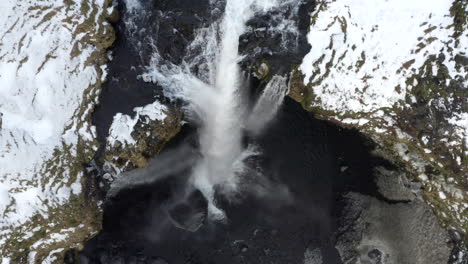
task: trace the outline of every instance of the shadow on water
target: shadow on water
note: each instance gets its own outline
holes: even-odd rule
[[[186,182],[190,170],[185,170],[152,184],[123,191],[105,205],[103,229],[98,235],[87,243],[80,257],[83,263],[167,263],[218,263],[276,263],[280,264],[295,263],[304,263],[304,254],[306,250],[320,249],[324,264],[341,263],[334,247],[334,235],[341,208],[340,198],[345,192],[354,191],[378,197],[372,178],[372,166],[382,162],[371,156],[363,138],[355,131],[343,129],[313,118],[312,114],[303,110],[299,104],[287,97],[277,117],[262,135],[252,140],[261,147],[263,153],[257,163],[271,186],[281,186],[288,190],[289,196],[277,191],[264,192],[266,184],[253,180],[237,203],[218,197],[218,205],[225,210],[228,220],[224,223],[206,222],[197,232],[190,232],[176,227],[169,221],[166,207]],[[187,127],[167,148],[176,148],[182,144],[192,144],[195,129]],[[343,173],[341,168],[348,168]]]

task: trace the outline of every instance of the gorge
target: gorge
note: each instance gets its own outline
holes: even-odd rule
[[[309,24],[301,15],[313,9],[312,2],[292,1],[228,1],[201,1],[193,11],[189,2],[125,2],[121,10],[123,23],[119,24],[126,44],[132,46],[137,62],[127,66],[134,78],[129,87],[147,89],[138,96],[149,104],[164,98],[181,108],[184,121],[181,130],[155,158],[148,160],[148,167],[129,170],[111,178],[104,207],[103,231],[87,243],[83,253],[70,253],[69,257],[87,263],[305,263],[391,263],[446,263],[457,250],[446,244],[451,238],[438,224],[428,208],[418,198],[418,184],[405,178],[403,171],[390,162],[373,154],[374,144],[356,131],[341,128],[316,119],[296,102],[286,97],[292,78],[290,71],[310,49],[303,35]],[[118,43],[112,63],[119,64],[127,61],[128,46],[120,53]],[[399,227],[390,219],[379,217],[387,211],[392,211],[399,221],[412,223]],[[108,84],[109,89],[122,89],[121,78],[126,75],[119,70],[115,83]],[[102,118],[106,105],[101,103],[102,110],[98,108],[95,118]],[[179,46],[168,46],[165,42],[175,40]],[[94,119],[98,129],[104,122]],[[137,164],[131,159],[123,159],[128,164]],[[109,126],[101,129],[105,135]]]
[[[464,0],[222,0],[4,0],[0,5],[0,263],[88,263],[217,264],[221,263],[284,264],[463,264],[468,263],[468,58],[468,3]]]

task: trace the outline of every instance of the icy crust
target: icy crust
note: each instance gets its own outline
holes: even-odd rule
[[[468,28],[468,6],[466,1],[443,0],[439,1],[413,1],[395,0],[381,1],[347,0],[339,1],[325,0],[319,1],[313,14],[308,40],[312,47],[296,73],[299,81],[292,89],[291,96],[302,103],[306,109],[313,110],[320,116],[348,127],[355,127],[366,133],[386,151],[392,153],[390,159],[402,164],[422,183],[426,200],[435,210],[445,225],[466,233],[468,222],[468,192],[466,188],[468,168],[468,99]]]
[[[29,254],[29,260],[33,261],[42,254],[38,248],[46,248],[45,244],[55,244],[56,240],[45,241],[46,237],[53,237],[53,233],[67,228],[64,218],[60,219],[61,207],[72,199],[77,203],[82,192],[82,170],[77,168],[83,157],[89,154],[94,146],[95,131],[88,121],[99,91],[99,86],[103,78],[104,67],[103,50],[112,40],[113,33],[109,24],[104,21],[109,1],[105,0],[83,1],[61,0],[27,1],[3,0],[0,6],[0,185],[0,255],[4,257],[1,263],[8,263],[9,259],[25,262],[24,256]],[[47,218],[48,226],[41,222]],[[71,211],[81,212],[81,207]],[[40,245],[33,242],[40,239]]]
[[[158,100],[153,103],[142,107],[138,107],[134,109],[134,117],[133,117],[119,113],[114,116],[113,122],[111,126],[109,131],[109,135],[107,139],[107,143],[112,147],[118,142],[122,144],[136,144],[136,141],[131,134],[134,130],[135,126],[140,119],[144,120],[147,124],[151,121],[159,121],[163,122],[167,115],[166,113],[168,110],[166,106],[161,104]]]

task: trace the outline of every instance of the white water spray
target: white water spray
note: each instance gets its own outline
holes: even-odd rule
[[[248,118],[245,126],[247,130],[254,134],[260,133],[267,123],[268,123],[274,118],[286,95],[289,89],[287,79],[286,77],[276,75],[272,77],[272,78],[266,86]]]
[[[193,170],[192,180],[194,187],[199,189],[205,196],[209,202],[209,213],[211,218],[220,219],[224,217],[224,213],[214,205],[214,186],[222,186],[224,190],[236,191],[238,173],[242,172],[242,165],[247,156],[257,153],[251,149],[243,149],[241,142],[244,128],[258,133],[264,125],[273,118],[287,91],[286,77],[275,76],[267,86],[253,110],[253,114],[247,119],[246,103],[242,95],[246,85],[239,67],[240,56],[238,50],[240,36],[246,31],[246,22],[257,13],[265,12],[280,4],[280,0],[227,0],[224,16],[220,21],[200,30],[189,49],[199,50],[199,54],[187,59],[182,65],[162,64],[160,56],[155,53],[147,73],[140,76],[146,81],[156,82],[163,86],[166,97],[174,99],[182,99],[188,103],[186,112],[189,117],[200,122],[199,140],[202,157]],[[191,74],[194,66],[197,70],[197,75]]]

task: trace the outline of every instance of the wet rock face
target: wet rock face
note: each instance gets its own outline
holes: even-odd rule
[[[272,11],[260,16],[256,16],[247,23],[248,29],[240,38],[239,50],[242,55],[246,56],[241,64],[243,69],[251,73],[255,73],[260,70],[259,68],[267,66],[270,70],[268,76],[288,74],[294,66],[300,64],[304,56],[309,52],[310,48],[306,38],[307,33],[310,23],[310,19],[309,15],[312,11],[315,5],[315,1],[298,0],[284,5],[281,9]]]
[[[161,56],[175,64],[179,64],[182,60],[187,45],[190,44],[193,39],[195,30],[212,21],[210,1],[208,0],[203,0],[199,1],[195,4],[190,0],[165,0],[163,1],[154,1],[153,10],[157,11],[157,19],[160,21],[157,27],[158,33],[157,31],[156,45]]]

